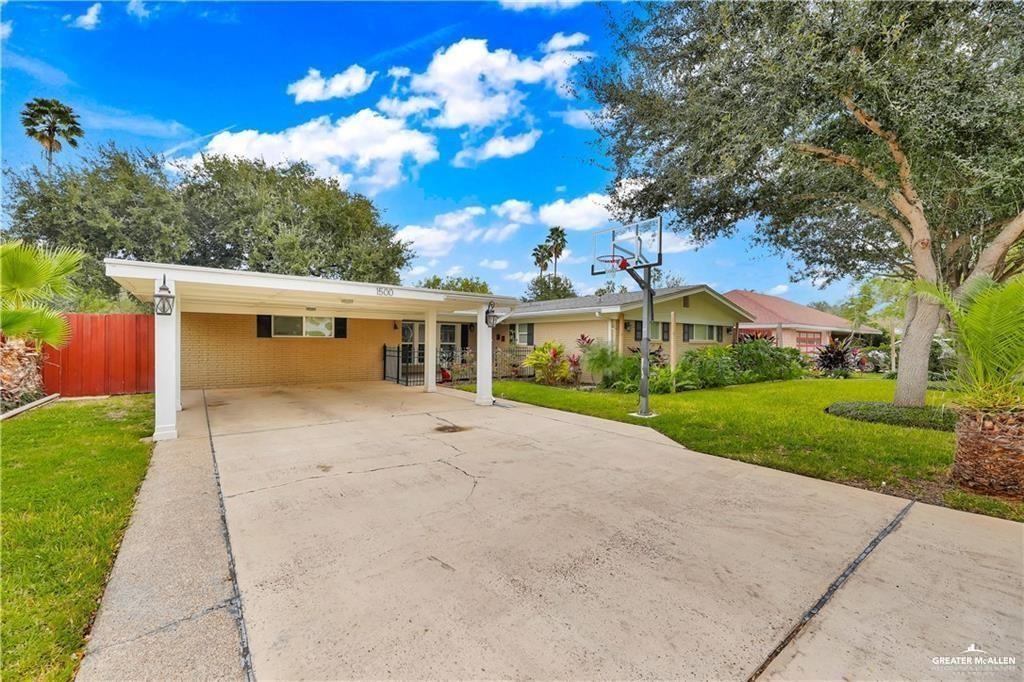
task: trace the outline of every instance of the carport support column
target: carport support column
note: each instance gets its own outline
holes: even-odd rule
[[[436,392],[437,360],[437,314],[436,310],[428,309],[425,315],[425,334],[424,381],[424,392]]]
[[[154,315],[155,413],[155,426],[153,441],[169,440],[177,438],[176,422],[179,405],[179,365],[180,361],[179,340],[180,313],[178,308],[180,301],[175,300],[175,310],[169,315]],[[176,291],[176,283],[168,279],[166,284],[173,295]],[[162,283],[159,279],[154,284],[154,290],[159,289]]]
[[[493,380],[493,363],[492,334],[487,324],[487,305],[478,309],[476,326],[477,352],[476,389],[475,404],[480,405],[493,405],[494,401],[492,392]]]

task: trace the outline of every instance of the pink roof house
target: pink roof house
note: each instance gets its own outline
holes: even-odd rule
[[[775,296],[737,289],[724,293],[725,297],[754,316],[754,322],[739,324],[739,334],[759,332],[774,335],[779,346],[797,348],[805,353],[812,353],[835,337],[843,337],[855,332],[861,334],[881,334],[879,330],[862,325],[855,330],[852,322],[844,318]]]

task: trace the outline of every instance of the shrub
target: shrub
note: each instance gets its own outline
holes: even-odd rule
[[[824,412],[833,415],[861,421],[944,431],[954,431],[957,419],[957,413],[935,406],[914,407],[896,406],[887,402],[837,402],[827,407]]]
[[[816,366],[826,376],[834,378],[849,378],[855,366],[855,358],[850,346],[849,338],[842,340],[834,339],[819,349],[816,359]]]
[[[803,375],[805,361],[801,352],[794,348],[779,348],[765,339],[752,339],[732,346],[731,351],[740,383],[748,383],[762,381],[791,379],[798,378]]]
[[[564,345],[553,341],[548,341],[534,349],[523,362],[523,366],[532,367],[535,371],[535,380],[550,385],[554,385],[567,381],[570,373],[569,362],[565,354]]]
[[[596,377],[600,376],[600,384],[605,388],[611,388],[614,382],[618,380],[621,370],[622,358],[612,346],[607,344],[595,344],[590,346],[584,356],[583,363],[587,371]]]

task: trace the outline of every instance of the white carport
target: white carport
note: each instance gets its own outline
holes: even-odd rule
[[[410,287],[169,264],[107,259],[105,263],[107,274],[140,300],[153,302],[155,293],[164,285],[174,297],[172,313],[155,316],[155,441],[177,438],[177,412],[181,409],[182,345],[182,313],[261,314],[283,316],[319,315],[370,320],[391,320],[416,319],[425,321],[424,392],[436,392],[437,358],[437,321],[439,315],[455,316],[476,321],[476,404],[492,405],[492,336],[486,315],[490,304],[507,311],[517,300],[507,297],[423,289]]]

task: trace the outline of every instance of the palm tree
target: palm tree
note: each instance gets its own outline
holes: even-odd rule
[[[58,347],[66,344],[69,334],[68,321],[49,304],[54,298],[68,294],[72,288],[69,277],[79,268],[84,255],[81,251],[65,247],[54,249],[43,248],[17,240],[0,244],[0,330],[7,339],[25,339]]]
[[[539,268],[540,276],[543,276],[552,257],[551,249],[549,244],[543,243],[534,247],[532,254],[534,260],[534,264]]]
[[[958,299],[945,289],[929,283],[917,282],[916,288],[918,292],[941,303],[948,311],[952,324],[951,330],[958,353],[958,374],[953,382],[959,415],[956,429],[957,443],[953,468],[953,477],[968,487],[987,492],[1019,497],[1023,495],[1024,467],[1024,275],[1016,275],[1002,284],[983,278],[967,284]]]
[[[62,150],[61,138],[72,148],[78,147],[78,139],[85,134],[80,126],[78,117],[70,107],[55,99],[36,98],[26,104],[21,113],[21,120],[28,136],[36,140],[42,145],[47,162],[48,174],[52,168],[53,154]]]
[[[549,248],[550,254],[554,264],[553,269],[553,273],[557,278],[557,263],[564,251],[567,245],[566,231],[557,225],[550,228],[548,237],[546,242]]]

